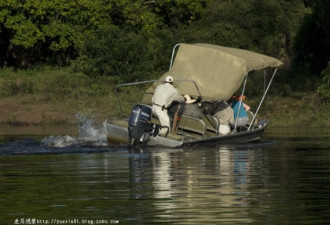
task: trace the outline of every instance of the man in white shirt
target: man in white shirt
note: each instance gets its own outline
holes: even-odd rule
[[[164,84],[159,85],[156,89],[152,98],[152,111],[154,115],[158,118],[162,127],[168,127],[168,130],[167,128],[163,128],[159,130],[159,135],[164,136],[169,130],[170,132],[170,120],[167,109],[171,104],[174,101],[180,102],[184,102],[185,98],[181,95],[177,89],[173,87],[173,81],[174,81],[172,76],[167,76]]]

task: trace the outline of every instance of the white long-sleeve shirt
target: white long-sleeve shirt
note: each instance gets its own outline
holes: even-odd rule
[[[154,104],[160,105],[163,106],[164,104],[165,108],[166,108],[170,106],[173,101],[184,102],[184,97],[181,95],[180,95],[179,91],[170,84],[168,83],[164,83],[166,84],[162,84],[157,87],[152,98],[153,105]]]

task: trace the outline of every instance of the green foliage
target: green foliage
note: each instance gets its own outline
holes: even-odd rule
[[[299,22],[307,11],[302,1],[293,3],[284,0],[278,1],[273,0],[269,1],[254,0],[244,1],[200,1],[194,5],[191,1],[180,1],[172,2],[168,0],[154,2],[152,1],[146,5],[150,11],[156,14],[159,20],[158,26],[162,26],[167,23],[175,25],[168,29],[136,30],[137,24],[132,23],[124,28],[117,26],[112,26],[98,32],[95,39],[87,40],[80,55],[78,70],[82,71],[92,76],[105,75],[116,77],[121,82],[147,79],[149,77],[156,77],[157,72],[166,70],[172,46],[180,42],[203,42],[248,49],[279,58],[286,63],[290,61],[292,39],[299,26]],[[178,11],[184,9],[194,20],[190,23],[184,13]],[[122,24],[128,23],[124,13],[122,20]],[[286,87],[284,92],[288,92],[291,87]],[[173,19],[165,19],[169,16]],[[122,7],[126,7],[123,2]],[[294,6],[295,10],[291,10]]]
[[[273,70],[269,69],[270,70],[260,71],[256,71],[249,73],[249,77],[247,81],[246,90],[246,95],[251,97],[252,96],[257,96],[259,100],[260,99],[264,93],[271,78],[273,73]],[[292,93],[292,89],[289,84],[287,80],[288,80],[288,78],[285,73],[284,74],[282,70],[278,70],[275,77],[274,77],[270,87],[268,90],[268,95],[280,96],[284,97],[288,96]],[[239,90],[238,93],[242,90]]]
[[[22,71],[18,71],[16,72],[9,68],[3,68],[2,70],[1,68],[0,87],[0,96],[12,96],[20,94],[33,94],[37,91],[38,93],[38,85],[35,81],[33,76],[30,75],[30,73],[22,73]]]
[[[152,32],[159,27],[166,27],[170,19],[175,18],[181,22],[193,21],[201,12],[206,0],[186,0],[174,1],[164,0],[160,1],[128,0],[119,1],[115,0],[106,1],[100,0],[80,0],[76,1],[66,0],[46,0],[42,1],[34,0],[19,1],[13,0],[0,0],[0,7],[0,46],[3,51],[0,55],[0,66],[5,65],[19,67],[28,66],[40,62],[55,63],[59,65],[68,65],[71,59],[76,57],[82,45],[84,40],[92,38],[98,30],[114,26],[123,27],[127,26],[134,27],[134,31]]]
[[[23,2],[14,0],[0,0],[0,49],[0,66],[13,66],[19,68],[46,63],[50,65],[70,65],[75,58],[74,64],[77,72],[82,72],[92,78],[101,77],[108,77],[113,82],[128,82],[156,78],[163,72],[167,70],[172,48],[178,42],[203,42],[246,49],[276,57],[285,63],[284,70],[289,76],[283,74],[275,78],[280,84],[275,83],[270,92],[275,93],[281,93],[282,96],[289,95],[292,91],[315,90],[318,80],[309,76],[312,67],[322,71],[325,58],[329,59],[329,8],[329,0],[312,1],[262,0],[224,0],[220,1],[212,0],[159,0],[155,1],[135,0],[111,0],[107,1],[99,0],[79,0],[75,1],[65,0],[27,0]],[[36,84],[29,82],[27,78],[16,92],[32,92],[37,89]],[[294,54],[303,66],[296,68],[291,68],[291,60]],[[252,89],[251,95],[260,95],[259,91]],[[17,84],[7,83],[8,87],[13,87]],[[304,15],[306,19],[301,27]],[[292,49],[296,39],[296,48]],[[300,28],[300,34],[296,36]],[[312,12],[310,6],[314,7]]]
[[[322,101],[322,102],[327,103],[330,101],[330,61],[328,62],[328,66],[327,68],[323,70],[321,74],[323,78],[322,79],[322,84],[317,88],[317,92],[319,96]]]
[[[84,74],[72,72],[69,68],[63,69],[54,68],[52,69],[43,68],[38,70],[22,70],[14,72],[12,69],[4,68],[0,70],[1,75],[0,78],[0,96],[11,96],[28,94],[35,95],[43,95],[55,101],[59,101],[68,98],[78,100],[82,100],[88,97],[109,96],[113,91],[113,81],[111,77],[98,77],[93,79]]]
[[[303,24],[298,32],[294,48],[295,56],[295,64],[299,67],[301,67],[306,70],[311,74],[319,76],[322,70],[326,67],[330,57],[330,0],[320,0],[316,1],[313,1],[313,12],[305,16]]]
[[[149,1],[149,3],[144,3],[149,5],[149,9],[159,18],[161,18],[161,23],[158,25],[168,26],[172,26],[176,27],[182,24],[188,24],[195,20],[199,20],[204,9],[208,4],[211,0],[175,0],[177,1],[169,0],[160,0],[158,1]]]
[[[76,64],[76,69],[85,73],[93,77],[100,76],[108,76],[115,77],[118,82],[127,82],[137,80],[146,80],[158,73],[163,69],[159,63],[161,57],[158,57],[162,49],[162,41],[156,38],[153,34],[145,32],[135,33],[129,26],[122,29],[114,26],[99,31],[94,38],[87,40],[81,51],[81,56]],[[168,61],[170,56],[168,55]]]
[[[273,96],[269,96],[261,108],[260,116],[263,118],[267,118],[271,121],[269,125],[272,127],[295,127],[299,128],[322,127],[330,127],[329,112],[329,106],[320,104],[318,98],[314,93],[306,92],[302,92],[300,93],[295,93],[290,97]]]
[[[202,15],[200,21],[193,23],[185,30],[179,31],[179,35],[182,37],[183,41],[190,42],[206,42],[226,46],[247,49],[283,59],[287,59],[287,57],[290,53],[291,44],[295,31],[298,29],[300,20],[306,12],[305,8],[302,1],[297,1],[293,2],[284,0],[279,1],[275,0],[266,1],[260,0],[251,0],[247,1],[233,0],[231,1],[211,1],[210,4]]]
[[[23,2],[11,0],[7,1],[0,1],[0,21],[2,25],[0,32],[0,39],[7,39],[2,47],[7,51],[6,56],[1,60],[10,65],[10,57],[15,61],[22,60],[29,64],[44,60],[48,61],[57,61],[57,63],[67,63],[67,57],[72,57],[76,55],[75,51],[81,46],[83,38],[92,35],[95,29],[104,26],[110,22],[108,7],[104,7],[102,1],[86,1],[54,0],[39,1],[33,0],[27,0]],[[18,67],[22,65],[15,64]]]

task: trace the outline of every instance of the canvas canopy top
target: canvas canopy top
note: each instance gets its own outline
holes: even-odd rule
[[[202,96],[207,98],[227,100],[236,92],[241,85],[246,75],[251,71],[264,69],[268,67],[278,67],[282,65],[282,62],[274,58],[260,54],[245,50],[220,46],[208,44],[181,44],[175,58],[174,62],[170,70],[160,77],[160,80],[165,80],[166,75],[170,75],[174,78],[174,84],[181,94],[189,94],[193,96],[198,96],[199,94],[192,82],[175,82],[177,80],[187,79],[195,81]],[[155,88],[159,83],[155,84],[148,89],[146,93],[152,93]]]

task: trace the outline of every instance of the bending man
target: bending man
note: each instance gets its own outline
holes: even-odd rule
[[[214,116],[218,119],[220,123],[219,130],[219,134],[223,135],[227,135],[230,131],[230,126],[233,125],[234,125],[234,111],[226,101],[219,101],[213,111]]]
[[[181,95],[177,89],[173,87],[173,77],[171,76],[167,76],[164,84],[159,85],[156,89],[152,98],[152,111],[154,115],[158,118],[162,127],[168,127],[168,130],[167,128],[163,128],[159,130],[159,135],[165,136],[168,131],[170,131],[170,120],[167,109],[171,104],[174,101],[180,102],[184,102],[185,98]]]

